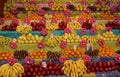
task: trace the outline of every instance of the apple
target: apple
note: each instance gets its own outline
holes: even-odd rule
[[[98,62],[98,66],[100,67],[104,66],[102,64],[102,62]]]
[[[51,73],[53,76],[55,74],[54,70],[52,70]]]

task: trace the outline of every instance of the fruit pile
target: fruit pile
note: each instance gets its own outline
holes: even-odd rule
[[[4,17],[5,20],[11,20],[15,18],[15,16],[10,13],[6,13]]]
[[[86,65],[87,69],[87,73],[96,72],[105,72],[118,70],[120,68],[114,63],[116,62],[112,62],[108,61],[106,62],[99,62],[87,63]],[[94,67],[96,68],[93,68]]]
[[[115,22],[111,21],[113,22],[108,22],[106,25],[106,27],[111,27],[113,29],[120,29],[120,23],[119,22]]]
[[[29,33],[28,35],[24,35],[20,36],[17,40],[18,43],[23,44],[35,44],[43,40],[43,36],[39,36],[37,35],[33,36],[33,35]]]
[[[84,52],[79,48],[76,49],[72,48],[66,48],[62,50],[62,53],[65,57],[70,58],[79,58],[83,56],[84,54]]]
[[[62,55],[58,52],[54,52],[48,51],[47,54],[47,58],[50,62],[51,61],[59,60],[59,57]]]
[[[45,39],[45,44],[50,47],[54,47],[55,46],[61,41],[62,41],[62,37],[60,36],[47,36]]]
[[[79,18],[83,18],[84,20],[88,20],[92,17],[90,15],[85,13],[81,13],[79,16]]]
[[[27,17],[31,19],[29,20],[39,20],[43,17],[38,16],[40,15],[35,14],[31,14]]]
[[[98,51],[99,53],[98,49],[96,49],[92,51],[86,51],[85,54],[88,55],[92,57],[97,57],[98,55]]]
[[[73,22],[69,22],[67,25],[68,28],[75,30],[80,30],[82,26],[78,23],[80,22],[75,21]]]
[[[105,33],[103,33],[103,36],[106,41],[116,41],[117,39],[115,34],[111,31]]]
[[[11,38],[2,36],[0,36],[0,46],[9,45],[9,44],[11,40]]]
[[[41,22],[31,22],[32,30],[33,31],[38,31],[36,30],[41,31],[43,27],[44,29],[45,27],[45,23]]]
[[[58,29],[58,25],[55,23],[49,24],[51,23],[47,24],[46,25],[46,29],[50,31],[53,31]]]
[[[72,33],[67,33],[69,34],[65,34],[62,36],[64,41],[68,42],[69,43],[73,43],[81,41],[80,37],[76,34]]]
[[[13,57],[13,53],[8,51],[6,52],[0,52],[0,60],[7,60],[8,58],[12,58]]]
[[[27,57],[28,55],[28,51],[24,50],[16,50],[14,53],[14,58],[19,59],[23,59]]]
[[[114,18],[114,16],[112,14],[108,13],[103,13],[102,16],[102,20],[113,20]]]
[[[66,18],[64,14],[60,13],[61,14],[54,14],[53,19],[58,20],[64,20]]]
[[[59,64],[55,64],[51,62],[46,62],[47,66],[45,67],[42,66],[42,63],[35,65],[36,64],[29,65],[25,65],[24,67],[25,71],[22,75],[22,77],[31,76],[36,77],[37,76],[41,76],[54,75],[62,75],[65,73],[61,70],[62,68],[63,67]]]
[[[16,63],[12,65],[6,64],[2,65],[0,68],[1,72],[0,70],[0,74],[3,76],[1,77],[16,77],[21,76],[22,73],[24,73],[24,68],[20,63]]]
[[[85,11],[87,7],[85,6],[79,5],[75,5],[75,9],[79,11]]]
[[[32,31],[32,27],[28,25],[26,26],[22,25],[18,25],[20,26],[17,26],[16,32],[23,34],[27,34]]]
[[[32,51],[29,55],[31,58],[36,59],[42,58],[40,59],[42,59],[47,57],[47,53],[43,50],[36,50]]]
[[[115,54],[115,53],[114,49],[113,49],[108,46],[104,45],[99,48],[99,52],[98,55],[102,57],[104,56],[108,57],[109,56],[114,56]]]
[[[10,25],[6,25],[2,27],[2,30],[5,31],[15,31],[18,25],[17,23],[10,23]]]
[[[62,11],[66,9],[64,5],[59,3],[54,3],[51,8],[53,11]]]
[[[62,69],[63,70],[65,75],[67,76],[74,77],[78,77],[84,74],[85,73],[86,73],[87,68],[86,67],[83,60],[80,59],[76,61],[68,60],[65,61],[63,66]]]

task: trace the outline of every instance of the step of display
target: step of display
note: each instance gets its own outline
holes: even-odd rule
[[[22,35],[20,34],[15,31],[0,31],[0,36],[2,36],[14,38],[17,38]],[[57,30],[52,33],[55,35],[62,36],[64,33],[62,30]],[[115,35],[120,35],[120,30],[112,30]],[[40,36],[41,35],[39,31],[33,31],[35,32],[30,32],[34,35],[39,35]],[[90,30],[88,30],[87,35],[95,36],[94,35],[96,34],[90,34]],[[77,33],[79,36],[83,36],[80,34],[80,31],[77,31]],[[101,32],[105,33],[107,31],[104,30]]]

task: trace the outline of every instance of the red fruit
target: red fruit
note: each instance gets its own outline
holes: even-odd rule
[[[95,71],[98,72],[99,70],[98,66],[97,68],[96,66]]]
[[[110,70],[106,67],[107,68],[104,68],[105,73],[106,72]]]
[[[29,72],[28,71],[27,76],[31,76],[31,72]]]
[[[86,69],[88,70],[85,72],[90,73],[91,72],[90,69]]]
[[[110,71],[113,69],[110,67],[107,69]]]
[[[64,73],[64,71],[62,70],[60,72],[62,76]]]
[[[50,71],[46,71],[46,74],[49,75],[50,75]]]
[[[23,72],[22,77],[25,77],[26,75],[26,73],[24,73]]]
[[[55,72],[56,75],[60,75],[60,72],[59,71],[55,71]]]
[[[52,70],[52,66],[47,67],[50,69],[48,70]]]
[[[103,68],[99,68],[99,71],[102,72],[103,70]]]
[[[43,68],[41,67],[40,66],[39,71],[43,71]]]
[[[46,67],[46,68],[43,69],[46,71],[50,70]]]
[[[97,67],[95,66],[97,66],[97,62],[93,62],[93,66]]]
[[[38,70],[37,66],[35,69],[34,67],[34,71],[37,72]]]
[[[51,73],[53,75],[56,73],[52,70]]]
[[[32,72],[34,73],[31,75],[36,76],[36,72]]]
[[[103,66],[106,67],[107,67],[107,63],[105,62],[103,62]]]
[[[30,68],[30,72],[33,72],[34,71],[33,68]]]
[[[41,72],[38,72],[38,76],[41,76]]]
[[[42,71],[42,75],[45,75],[47,73],[44,71]]]
[[[102,62],[99,62],[98,65],[100,67],[102,67]]]
[[[111,63],[109,61],[105,63],[108,65],[106,66],[110,67]]]

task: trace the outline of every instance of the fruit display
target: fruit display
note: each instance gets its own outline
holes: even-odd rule
[[[47,53],[43,50],[33,50],[29,55],[30,57],[34,59],[37,59],[42,58],[40,59],[45,58],[47,57]]]
[[[29,20],[39,20],[43,17],[38,16],[40,15],[35,14],[31,14],[27,17],[31,19]]]
[[[67,76],[74,77],[78,77],[86,73],[87,68],[86,67],[83,60],[80,59],[76,61],[68,60],[65,61],[63,66],[62,69],[63,70],[65,75]]]
[[[106,25],[106,27],[111,27],[113,29],[120,29],[120,25],[119,21],[117,22],[118,21],[114,22],[114,19],[112,22],[108,22]]]
[[[41,31],[43,27],[44,28],[45,28],[45,24],[41,22],[31,22],[30,26],[32,26],[32,31]]]
[[[61,11],[66,9],[64,5],[58,3],[54,3],[51,8],[53,11],[59,11],[60,10]]]
[[[27,34],[32,31],[32,27],[28,25],[26,26],[22,25],[18,25],[20,26],[17,26],[16,32],[23,34]]]
[[[75,21],[77,22],[69,22],[67,25],[67,27],[73,30],[79,30],[83,27],[78,23],[80,22]]]
[[[65,34],[62,36],[64,41],[68,42],[69,43],[73,43],[78,42],[82,39],[76,34],[72,33],[67,33],[69,34]]]
[[[62,53],[65,57],[70,58],[79,58],[83,56],[84,54],[83,50],[82,50],[79,48],[73,49],[75,48],[66,48],[62,50]]]
[[[15,63],[15,64],[11,66],[12,65],[6,64],[2,65],[0,68],[1,72],[0,70],[0,74],[4,77],[16,77],[21,76],[22,73],[24,73],[24,67],[19,63]]]
[[[47,59],[50,61],[59,60],[59,57],[62,55],[58,52],[56,52],[48,51],[47,54]]]
[[[0,46],[9,45],[10,41],[11,43],[11,38],[2,36],[0,36]]]
[[[35,36],[30,33],[29,34],[20,36],[17,40],[18,43],[23,44],[35,44],[43,40],[43,36],[41,36],[35,35]]]
[[[101,56],[107,56],[105,57],[110,56],[114,56],[115,54],[115,53],[114,49],[109,47],[110,46],[102,45],[104,46],[100,46],[98,55]]]
[[[62,67],[60,64],[56,64],[51,62],[46,62],[46,65],[48,66],[44,67],[42,66],[42,62],[39,62],[41,63],[34,65],[36,64],[29,65],[25,65],[24,67],[25,71],[22,75],[22,77],[31,76],[38,76],[38,77],[42,76],[55,75],[59,75],[57,76],[62,75],[64,74],[62,70],[61,71]]]
[[[111,31],[105,33],[103,33],[103,36],[106,41],[116,41],[117,39],[115,34]]]
[[[8,60],[6,59],[14,57],[12,52],[6,51],[8,52],[0,52],[0,56],[1,54],[0,59],[1,60]]]
[[[47,24],[46,25],[46,29],[50,31],[53,31],[58,29],[58,25],[54,23],[49,24],[51,23]]]
[[[28,51],[24,50],[16,50],[14,53],[14,58],[19,59],[23,59],[28,56]]]
[[[95,62],[86,64],[87,69],[87,73],[96,72],[105,72],[118,70],[118,67],[116,63],[114,62],[106,61],[108,62]],[[95,67],[97,68],[92,68]]]

